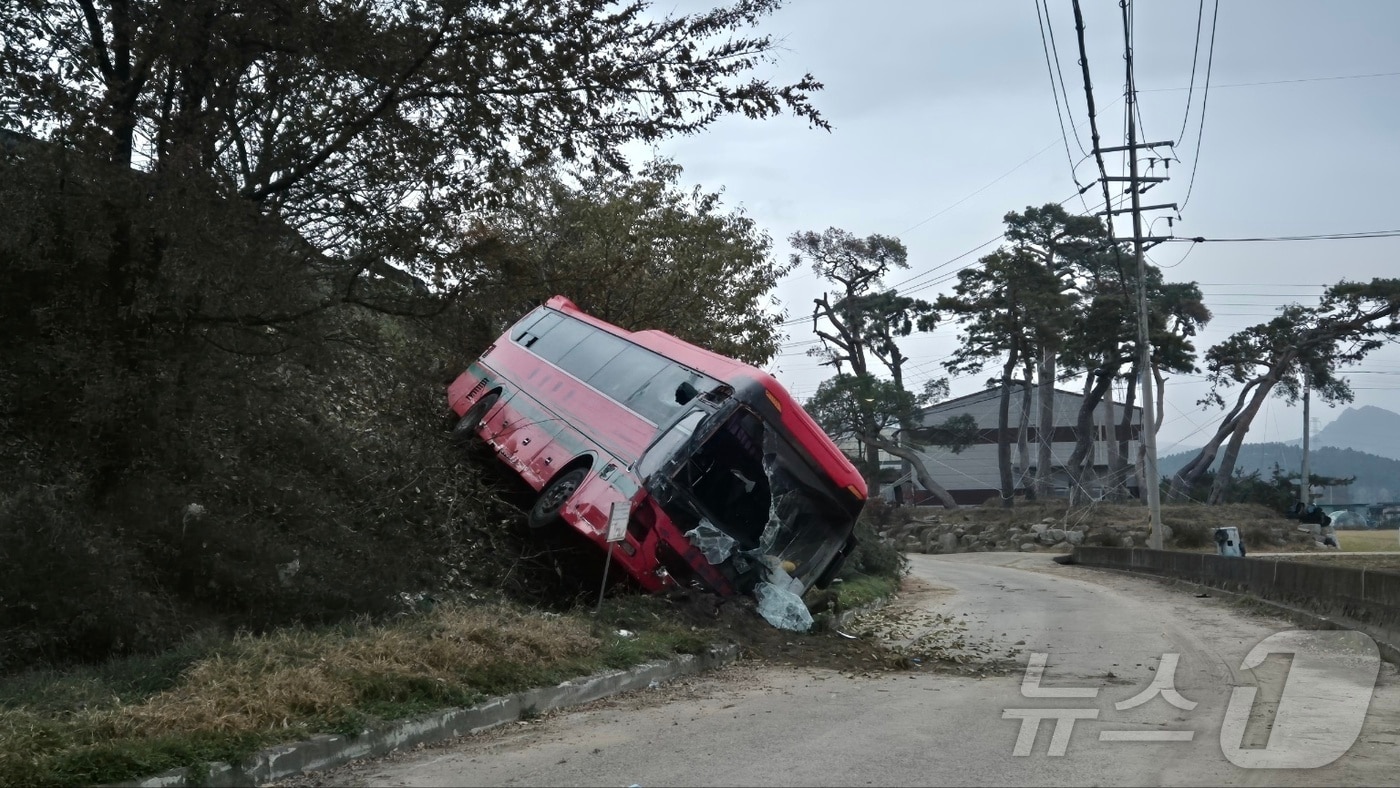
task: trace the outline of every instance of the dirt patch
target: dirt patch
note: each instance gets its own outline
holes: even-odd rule
[[[910,605],[942,590],[927,583],[906,578],[898,598],[891,606],[856,617],[844,628],[826,628],[804,633],[778,629],[770,625],[757,613],[755,600],[746,596],[723,598],[695,592],[685,592],[671,597],[673,608],[682,621],[715,641],[736,643],[739,647],[741,660],[770,665],[829,668],[846,672],[861,672],[875,670],[907,669],[909,663],[903,654],[893,648],[897,642],[883,636],[884,632],[896,622],[915,614]]]

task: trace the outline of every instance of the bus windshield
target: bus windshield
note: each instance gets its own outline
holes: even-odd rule
[[[690,442],[670,444],[672,465],[667,480],[674,491],[668,508],[673,517],[712,524],[734,541],[732,569],[738,574],[752,574],[754,580],[764,579],[777,565],[805,587],[812,585],[846,540],[854,514],[845,510],[832,482],[816,471],[792,444],[745,406],[730,406],[720,413],[715,427],[692,436]]]

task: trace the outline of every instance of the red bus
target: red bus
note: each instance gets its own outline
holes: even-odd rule
[[[628,507],[627,530],[613,558],[648,592],[677,587],[701,588],[723,595],[752,592],[760,582],[772,582],[796,593],[829,584],[855,545],[854,524],[864,504],[867,486],[858,471],[776,380],[760,370],[654,330],[630,332],[584,313],[564,296],[555,296],[519,321],[448,387],[448,404],[460,418],[455,433],[461,441],[484,439],[500,458],[540,494],[527,519],[531,528],[568,526],[605,548],[613,505]]]

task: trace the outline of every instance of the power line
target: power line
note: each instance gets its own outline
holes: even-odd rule
[[[1193,158],[1193,165],[1188,185],[1188,190],[1177,213],[1183,213],[1188,203],[1194,186],[1194,182],[1198,169],[1199,157],[1204,124],[1210,87],[1210,83],[1213,66],[1213,54],[1218,23],[1219,0],[1215,0],[1212,19],[1212,25],[1200,113],[1197,138]]]
[[[1077,169],[1068,143],[1069,135],[1065,130],[1064,115],[1061,110],[1060,97],[1061,90],[1056,87],[1056,72],[1051,63],[1051,48],[1047,44],[1045,23],[1049,16],[1049,8],[1045,7],[1045,12],[1042,17],[1042,0],[1034,0],[1039,24],[1043,51],[1049,77],[1059,125],[1067,159],[1071,167],[1071,177],[1077,189],[1083,189],[1077,178]],[[1083,154],[1084,150],[1076,129],[1073,135]],[[1065,109],[1068,110],[1068,95],[1066,91],[1065,96]],[[1056,51],[1055,60],[1055,67],[1059,67],[1059,59]],[[1061,89],[1063,85],[1063,77],[1061,72]]]
[[[966,202],[1012,174],[1043,154],[1061,140],[1055,140],[1050,143],[1040,150],[1001,175],[971,193],[933,214],[900,232],[899,235],[903,235],[921,226]]]
[[[1004,238],[1005,232],[951,259],[920,274],[890,286],[888,290],[893,291],[897,288],[919,279],[926,277],[983,248]],[[913,287],[909,287],[900,292],[905,295],[918,292],[950,281],[957,277],[960,273],[977,265],[980,260],[947,273],[933,280],[921,283]],[[1077,196],[1082,195],[1082,190],[1063,199],[1058,204],[1062,205]],[[1083,189],[1092,188],[1093,183]],[[1104,207],[1096,204],[1095,208]]]
[[[1375,238],[1386,238],[1400,236],[1400,229],[1383,230],[1286,236],[1210,238],[1202,237],[1176,237],[1165,239],[1167,241],[1198,243],[1213,242],[1217,243],[1232,242],[1277,242],[1300,241],[1341,240],[1351,240]]]
[[[1222,89],[1289,84],[1329,81],[1380,78],[1400,76],[1400,71],[1395,72],[1382,72],[1362,74],[1341,75],[1251,82],[1218,84],[1214,86],[1217,90]],[[1189,87],[1168,87],[1160,88],[1139,89],[1139,92],[1168,92],[1184,90],[1189,90]]]
[[[1201,27],[1203,19],[1204,0],[1200,0],[1198,6],[1198,15],[1196,28],[1190,79],[1187,87],[1188,93],[1181,128],[1176,138],[1178,146],[1184,139],[1184,135],[1189,118],[1192,96],[1194,88],[1201,35]]]
[[[1045,15],[1045,27],[1049,34],[1050,43],[1054,59],[1056,72],[1058,76],[1060,93],[1065,97],[1065,111],[1072,116],[1069,109],[1069,101],[1062,70],[1062,65],[1058,50],[1047,0],[1039,0],[1044,5]],[[1070,127],[1074,135],[1076,143],[1084,158],[1088,158],[1089,155],[1078,136],[1076,126],[1072,123]]]

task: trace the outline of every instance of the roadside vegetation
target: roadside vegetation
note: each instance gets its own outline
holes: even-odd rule
[[[0,680],[0,785],[81,785],[135,779],[169,769],[243,757],[264,746],[330,732],[352,735],[377,722],[398,719],[436,709],[468,705],[488,697],[555,683],[608,668],[624,668],[651,659],[701,651],[710,643],[709,632],[679,622],[661,600],[635,597],[607,604],[597,618],[587,611],[548,615],[503,601],[474,605],[446,604],[387,623],[358,622],[323,628],[283,628],[267,635],[243,635],[227,641],[192,640],[157,657],[129,657],[98,666],[20,673]]]
[[[96,664],[22,670],[0,678],[0,786],[93,784],[135,779],[175,768],[200,768],[210,761],[235,761],[263,747],[325,733],[353,735],[371,725],[440,709],[471,705],[490,697],[655,659],[700,652],[715,642],[738,642],[749,656],[786,659],[796,655],[810,664],[896,659],[879,645],[834,640],[822,631],[806,634],[774,631],[751,608],[751,599],[722,600],[706,594],[638,595],[617,587],[595,614],[592,600],[556,612],[514,602],[499,593],[483,599],[441,602],[423,596],[410,609],[385,619],[363,618],[320,627],[292,626],[228,636],[205,630],[158,654],[132,655]],[[868,522],[886,510],[878,505],[860,522],[862,543],[828,593],[811,592],[832,613],[855,609],[894,595],[907,568],[904,557],[875,535]]]

